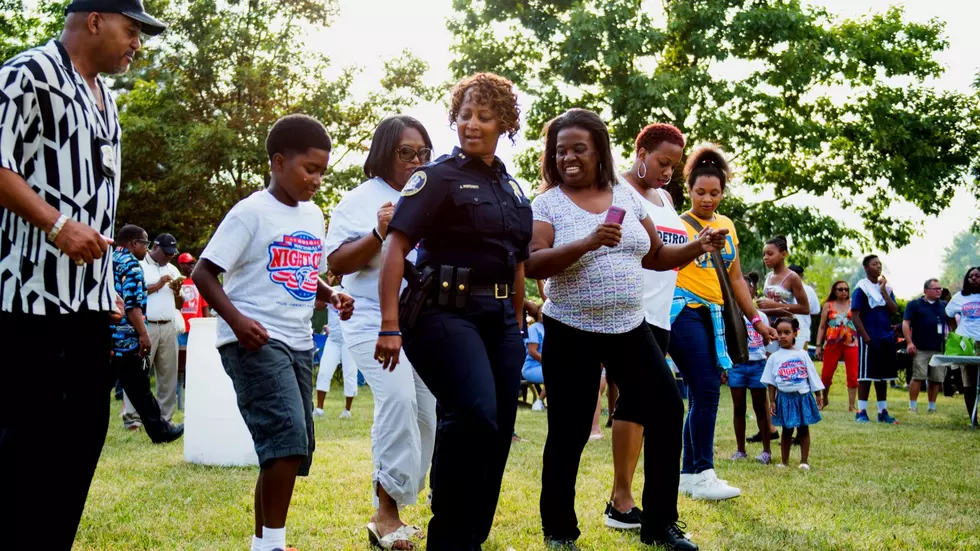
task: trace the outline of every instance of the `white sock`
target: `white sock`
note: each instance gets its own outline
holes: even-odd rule
[[[936,402],[932,401],[930,401],[928,407],[929,410],[936,410]]]
[[[263,551],[262,544],[263,546],[263,539],[253,535],[251,551]]]
[[[910,405],[910,408],[913,409],[917,409],[917,400],[911,400],[909,401]],[[879,402],[879,410],[881,407],[881,402]]]
[[[885,400],[879,400],[878,402],[877,400],[877,405],[879,413],[887,409],[887,401]]]
[[[271,528],[263,526],[263,538],[262,536],[263,551],[273,551],[277,549],[286,549],[286,531],[285,527],[279,528]]]
[[[866,400],[858,400],[858,410],[863,412],[867,410],[868,405],[868,401]]]

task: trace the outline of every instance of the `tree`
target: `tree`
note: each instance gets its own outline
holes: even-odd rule
[[[841,280],[846,281],[852,290],[860,279],[864,277],[864,272],[860,259],[849,257],[840,257],[824,254],[818,254],[809,259],[809,264],[805,266],[805,280],[813,286],[821,302],[829,296],[831,285],[836,281]]]
[[[771,199],[747,201],[737,194],[726,199],[725,210],[735,221],[742,243],[758,252],[763,238],[779,232],[791,236],[800,253],[845,253],[850,243],[887,250],[907,244],[917,231],[913,221],[889,215],[888,207],[902,199],[933,216],[949,205],[956,188],[965,187],[980,199],[980,169],[973,162],[980,150],[980,108],[975,96],[932,90],[924,81],[944,72],[934,55],[946,47],[942,23],[934,20],[922,24],[905,21],[900,7],[854,20],[840,20],[821,8],[803,5],[799,0],[663,0],[663,16],[645,11],[642,0],[485,0],[478,2],[453,0],[457,14],[448,24],[455,36],[453,70],[457,76],[484,70],[506,75],[534,98],[528,114],[527,137],[536,141],[545,122],[570,106],[594,109],[608,120],[613,140],[631,158],[633,138],[649,122],[669,122],[683,130],[691,142],[719,142],[732,154],[741,184],[753,197],[763,192]],[[788,205],[786,199],[803,194],[833,198],[863,217],[863,230],[848,227],[813,207]],[[521,177],[537,180],[536,151],[520,156]],[[678,204],[683,200],[679,170],[669,188]],[[972,165],[975,178],[966,179]]]
[[[335,0],[231,0],[178,0],[164,17],[172,24],[145,61],[136,67],[128,81],[120,79],[118,86],[130,89],[119,100],[124,131],[123,184],[118,214],[119,223],[137,223],[151,232],[169,231],[179,238],[184,249],[200,250],[224,214],[236,202],[268,183],[268,160],[263,143],[270,127],[282,115],[302,111],[326,123],[334,143],[330,169],[315,201],[326,209],[339,200],[339,192],[353,187],[364,178],[359,166],[350,165],[350,157],[363,154],[376,125],[386,115],[395,114],[431,92],[420,83],[427,65],[407,52],[385,64],[386,74],[375,91],[360,100],[353,99],[352,89],[358,69],[346,67],[335,80],[325,79],[330,60],[309,48],[302,29],[327,27],[337,11]]]
[[[343,69],[336,78],[328,79],[329,59],[311,49],[303,29],[328,27],[337,10],[336,0],[147,0],[146,9],[171,25],[162,36],[146,40],[130,73],[108,79],[118,96],[123,131],[123,179],[117,213],[117,224],[134,223],[144,227],[151,236],[164,231],[175,234],[184,250],[200,251],[222,217],[234,203],[268,183],[268,161],[264,145],[270,125],[287,113],[304,112],[326,123],[334,143],[330,169],[315,200],[326,211],[339,200],[339,194],[364,179],[359,167],[350,161],[366,152],[375,126],[385,116],[395,114],[419,100],[432,97],[433,91],[420,83],[428,65],[406,51],[386,63],[384,78],[368,96],[354,100],[352,89],[359,70],[353,67]],[[66,0],[39,3],[37,11],[25,11],[22,0],[0,0],[0,53],[8,57],[20,51],[42,43],[60,33]]]
[[[943,257],[943,272],[939,282],[944,286],[949,288],[954,293],[962,289],[963,279],[969,267],[980,266],[980,235],[971,231],[964,231],[954,237],[953,241],[945,250]]]
[[[64,8],[70,0],[62,0],[43,2],[34,10],[27,10],[23,0],[0,0],[0,49],[0,63],[27,49],[39,45],[56,36],[60,31],[63,18]]]

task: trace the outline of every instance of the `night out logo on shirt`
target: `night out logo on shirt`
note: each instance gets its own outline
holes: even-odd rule
[[[804,361],[795,358],[786,361],[781,364],[777,370],[779,378],[788,383],[798,383],[808,379],[808,374],[807,367]]]
[[[973,319],[980,319],[980,302],[971,302],[963,305],[962,309],[961,316]]]
[[[280,285],[293,297],[302,301],[309,301],[315,298],[318,285],[318,268],[320,264],[322,253],[322,244],[320,239],[306,232],[299,231],[289,235],[284,235],[281,241],[275,241],[269,247],[269,263],[267,267],[272,281]]]

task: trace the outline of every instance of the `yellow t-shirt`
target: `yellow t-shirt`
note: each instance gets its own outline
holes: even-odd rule
[[[700,256],[679,271],[676,285],[712,303],[723,304],[723,297],[720,285],[711,255],[706,253]],[[696,219],[704,226],[709,226],[716,229],[728,229],[727,244],[721,254],[727,272],[738,254],[738,240],[734,224],[729,218],[723,215],[717,214],[711,222],[700,219],[689,210],[686,214]],[[698,232],[681,218],[691,240],[696,239]]]

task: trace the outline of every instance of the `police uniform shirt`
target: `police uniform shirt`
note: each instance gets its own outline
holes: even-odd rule
[[[55,39],[43,46],[26,51],[10,59],[0,67],[0,166],[21,176],[33,190],[50,205],[73,220],[89,226],[107,237],[112,237],[121,172],[119,167],[121,130],[115,102],[101,78],[97,78],[97,85],[104,100],[104,111],[99,111],[95,95],[73,65],[64,47]],[[0,207],[0,311],[41,315],[90,311],[110,311],[114,305],[110,252],[90,265],[78,266],[49,240],[45,233],[11,211]]]
[[[405,233],[412,243],[419,243],[417,263],[419,267],[445,265],[470,268],[472,284],[509,283],[513,281],[516,264],[528,259],[532,225],[532,215],[530,203],[518,184],[507,172],[503,163],[496,157],[492,165],[487,165],[482,159],[468,155],[456,147],[451,155],[446,155],[416,171],[404,188],[389,228]]]

